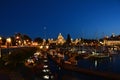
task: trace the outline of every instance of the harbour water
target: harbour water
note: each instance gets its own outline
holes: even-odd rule
[[[80,68],[82,68],[88,70],[103,72],[104,74],[104,72],[106,73],[110,73],[120,75],[120,53],[116,54],[115,54],[110,57],[103,58],[97,59],[79,59],[76,66]],[[85,74],[74,71],[64,69],[57,65],[52,59],[48,57],[49,65],[50,70],[53,75],[54,75],[56,80],[106,80],[106,78],[94,75]],[[120,80],[119,78],[118,80]]]
[[[120,59],[120,54],[116,54],[118,55],[114,55],[110,57],[99,59],[90,60],[88,59],[80,60],[78,61],[78,65],[77,66],[81,68],[84,68],[92,70],[101,71],[109,72],[116,73],[120,74],[120,67],[119,69],[120,65],[120,61],[119,63]]]
[[[85,70],[90,70],[102,72],[115,74],[120,75],[120,61],[119,63],[120,59],[120,54],[115,54],[117,55],[113,55],[110,57],[99,59],[81,59],[78,61],[76,66],[80,68],[87,69]],[[50,63],[50,68],[53,74],[57,76],[58,80],[105,80],[107,79],[103,77],[99,77],[94,75],[90,75],[79,73],[77,72],[64,69],[60,68],[58,65],[57,66],[55,62],[49,59]]]

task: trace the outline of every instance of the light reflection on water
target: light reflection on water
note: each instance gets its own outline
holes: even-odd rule
[[[97,67],[98,63],[98,61],[96,59],[94,65],[95,63],[95,67]]]
[[[119,60],[120,62],[120,54],[116,55],[114,55],[111,57],[106,58],[102,59],[95,59],[91,60],[87,59],[85,60],[79,60],[78,62],[78,66],[77,64],[78,67],[92,70],[101,71],[109,72],[118,73],[120,74],[120,68],[119,70],[120,64]]]
[[[98,71],[107,72],[120,74],[120,54],[116,55],[113,55],[112,57],[101,59],[93,59],[95,60],[83,59],[79,60],[77,64],[79,64],[77,66],[81,68],[83,68],[91,70]],[[70,71],[64,70],[61,69],[60,71],[59,68],[56,67],[55,64],[52,63],[52,69],[53,73],[57,74],[59,79],[60,80],[104,80],[106,79],[101,79],[103,78],[93,76],[85,75],[78,73]]]

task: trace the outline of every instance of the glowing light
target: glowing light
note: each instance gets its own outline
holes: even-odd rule
[[[37,42],[33,42],[32,45],[37,46],[39,44]]]
[[[7,38],[7,42],[10,43],[11,43],[11,38]]]
[[[44,48],[42,47],[44,46],[40,46],[40,49]]]
[[[103,44],[103,42],[100,42],[100,44]]]
[[[95,62],[95,67],[97,67],[98,63],[96,59]]]
[[[2,37],[0,37],[0,47],[2,42]]]
[[[46,46],[47,50],[49,47],[50,46]]]
[[[52,75],[51,78],[52,79],[55,77]]]
[[[46,68],[49,66],[47,65],[42,66],[45,68]]]
[[[27,62],[30,63],[34,63],[33,59],[28,59]]]
[[[16,39],[19,39],[21,37],[17,36]]]
[[[45,79],[49,79],[49,75],[46,75],[42,77]]]
[[[34,55],[38,56],[42,53],[39,52],[35,52],[37,53],[34,53]]]
[[[48,69],[44,69],[41,71],[46,72],[50,72],[50,70]]]
[[[44,60],[44,62],[48,62],[48,60]]]

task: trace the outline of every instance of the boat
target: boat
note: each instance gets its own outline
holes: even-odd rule
[[[57,61],[57,59],[56,59],[50,55],[48,53],[48,57],[54,62],[55,62],[56,65],[60,67],[60,69],[63,69],[71,71],[76,72],[81,74],[82,73],[87,75],[96,76],[102,77],[106,79],[107,80],[119,80],[120,78],[119,74],[116,74],[105,72],[96,71],[83,68],[79,68],[78,66],[74,65],[73,65],[69,62],[62,63]],[[95,56],[95,55],[94,54],[94,56]]]
[[[109,56],[109,54],[107,53],[100,53],[92,52],[94,53],[87,55],[89,56],[84,57],[84,59],[93,59],[104,58],[108,58]]]

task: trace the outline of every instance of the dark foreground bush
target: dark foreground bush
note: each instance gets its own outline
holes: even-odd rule
[[[34,54],[36,52],[37,48],[33,47],[25,47],[27,48],[22,48],[16,49],[12,51],[11,50],[11,54],[7,54],[5,60],[6,58],[5,62],[6,61],[8,66],[12,68],[15,68],[16,66],[16,68],[20,66],[21,63],[21,65],[24,64],[24,61]]]

